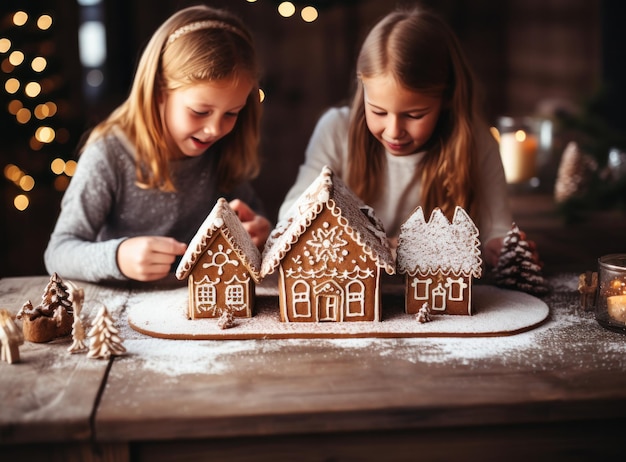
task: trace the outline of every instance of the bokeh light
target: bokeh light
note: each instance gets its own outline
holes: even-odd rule
[[[47,62],[45,58],[41,57],[35,57],[31,63],[31,68],[36,72],[41,72],[46,68],[47,64]]]
[[[296,10],[295,6],[292,2],[286,1],[279,4],[278,9],[279,14],[284,17],[290,17],[294,14]]]
[[[17,210],[22,211],[26,210],[28,207],[30,203],[28,196],[24,194],[18,194],[14,199],[14,205]]]
[[[13,23],[17,26],[23,26],[28,20],[28,15],[26,12],[22,11],[17,11],[13,16]]]
[[[306,22],[311,22],[315,21],[318,17],[318,12],[316,8],[312,6],[307,6],[302,9],[301,14],[302,19]]]
[[[37,27],[42,30],[46,30],[50,28],[52,24],[52,17],[48,15],[43,15],[38,18],[37,23]]]
[[[36,82],[29,82],[25,87],[24,91],[26,95],[32,98],[36,97],[37,96],[41,93],[41,87],[40,83]]]

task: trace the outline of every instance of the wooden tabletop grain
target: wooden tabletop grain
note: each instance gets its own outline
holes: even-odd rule
[[[545,300],[551,310],[550,320],[536,329],[512,336],[477,338],[240,340],[236,341],[182,341],[151,338],[132,330],[125,322],[125,311],[141,292],[159,290],[170,283],[106,286],[79,283],[86,291],[83,313],[86,325],[93,319],[96,302],[108,304],[122,335],[127,354],[107,360],[88,359],[84,354],[68,354],[69,337],[44,344],[27,343],[20,348],[22,361],[18,364],[0,363],[0,438],[5,454],[33,455],[32,443],[54,443],[56,449],[80,451],[80,460],[101,460],[103,449],[111,460],[174,460],[186,453],[191,459],[230,454],[236,460],[278,460],[300,443],[310,445],[310,451],[325,460],[331,454],[341,454],[350,440],[358,460],[378,460],[386,445],[403,443],[404,450],[389,460],[409,460],[416,444],[435,453],[449,444],[445,441],[469,444],[467,434],[475,435],[471,441],[490,440],[498,433],[503,450],[524,438],[552,437],[542,443],[551,455],[591,442],[606,457],[614,428],[626,420],[626,336],[602,328],[590,313],[579,309],[575,273],[563,273],[551,278],[554,290]],[[37,300],[48,280],[46,276],[0,279],[0,306],[15,313],[26,299]],[[255,458],[247,450],[235,457],[231,451],[245,441],[249,447],[261,446],[269,458]],[[461,444],[461,454],[469,449]]]

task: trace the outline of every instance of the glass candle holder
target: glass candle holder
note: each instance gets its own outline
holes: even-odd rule
[[[531,120],[527,118],[502,117],[498,120],[499,140],[499,147],[507,184],[518,184],[527,182],[536,177],[538,145],[538,139],[532,129]]]
[[[598,259],[599,271],[599,279],[598,298],[595,310],[595,317],[599,324],[608,329],[624,333],[626,333],[626,254],[612,254],[603,256]]]

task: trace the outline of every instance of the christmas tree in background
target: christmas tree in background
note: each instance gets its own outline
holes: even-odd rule
[[[514,223],[504,239],[497,266],[493,270],[494,281],[497,286],[503,288],[517,290],[536,295],[543,295],[549,292],[549,287],[542,275],[542,269],[536,253],[527,240],[524,233],[520,231],[517,225]]]
[[[10,246],[0,246],[0,275],[37,274],[45,270],[40,257],[57,214],[57,205],[75,170],[75,149],[80,132],[74,125],[82,123],[77,112],[78,85],[69,85],[78,68],[73,63],[77,61],[72,52],[76,41],[75,34],[69,31],[68,15],[58,14],[51,2],[3,0],[0,6],[0,62],[2,81],[0,89],[0,124],[3,134],[0,162],[0,196],[2,200],[0,206],[0,241],[14,243]]]
[[[586,210],[603,210],[614,209],[626,211],[626,133],[606,116],[611,112],[610,107],[616,101],[615,92],[608,87],[603,89],[583,104],[580,112],[558,111],[557,118],[562,136],[570,141],[562,155],[555,187],[555,197],[559,210],[569,222],[580,220]]]

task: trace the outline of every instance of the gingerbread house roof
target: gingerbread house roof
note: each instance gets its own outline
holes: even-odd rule
[[[220,232],[228,242],[239,259],[244,265],[255,281],[260,282],[259,273],[261,265],[261,254],[244,228],[238,217],[224,198],[219,198],[214,207],[204,221],[191,241],[176,270],[176,277],[181,280],[187,277],[194,268],[200,257],[212,241],[213,236]]]
[[[439,271],[450,272],[460,275],[480,277],[482,270],[482,260],[480,256],[480,250],[479,231],[472,220],[463,208],[457,206],[451,224],[439,208],[434,209],[427,223],[422,208],[418,206],[406,221],[401,225],[397,250],[397,271],[402,274],[414,275],[418,273],[425,274]]]
[[[320,174],[291,207],[284,219],[279,222],[267,240],[263,254],[261,277],[271,274],[276,268],[292,246],[309,227],[315,218],[327,207],[336,218],[338,222],[344,226],[348,234],[361,248],[364,253],[368,255],[389,274],[395,273],[395,264],[383,226],[380,220],[376,217],[372,208],[364,204],[328,166],[324,166]]]

